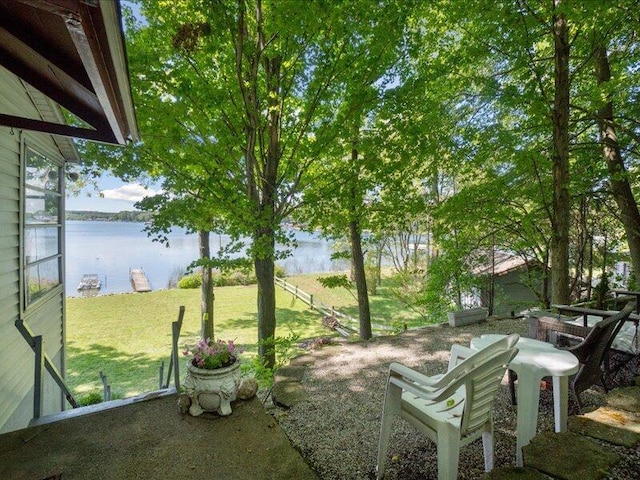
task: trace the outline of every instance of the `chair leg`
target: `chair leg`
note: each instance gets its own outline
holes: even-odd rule
[[[395,416],[399,414],[400,410],[402,389],[396,386],[388,384],[384,402],[382,416],[378,450],[377,467],[377,479],[379,480],[384,477],[385,466],[392,424]]]
[[[438,480],[449,480],[456,479],[458,471],[460,448],[460,431],[451,425],[445,422],[438,430],[437,437],[437,453],[438,475]]]
[[[485,472],[489,472],[493,469],[494,461],[494,449],[493,434],[492,429],[483,433],[482,436],[483,447],[485,467]]]

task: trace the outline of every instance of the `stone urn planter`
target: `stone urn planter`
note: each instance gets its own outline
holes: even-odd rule
[[[232,413],[230,403],[236,399],[241,380],[240,362],[236,360],[232,365],[226,367],[211,369],[197,368],[190,360],[187,365],[187,374],[184,384],[185,392],[191,401],[189,412],[192,416],[198,416],[205,412],[216,412],[223,417]]]

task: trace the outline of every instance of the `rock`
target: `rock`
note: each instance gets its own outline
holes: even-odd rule
[[[625,446],[631,448],[640,442],[640,416],[627,411],[612,409],[608,407],[602,407],[594,411],[574,417],[569,417],[569,426],[570,430],[580,434],[603,440],[613,444]]]
[[[293,382],[301,382],[306,372],[306,366],[302,365],[298,365],[294,366],[290,365],[281,368],[276,371],[274,378],[274,383]]]
[[[640,415],[640,387],[636,386],[630,387],[618,388],[611,391],[605,396],[609,407],[635,413]]]
[[[253,398],[257,394],[258,388],[258,383],[256,379],[252,377],[248,377],[243,379],[240,384],[236,397],[241,400],[247,400]]]
[[[524,462],[526,467],[533,468],[553,478],[568,480],[600,479],[604,477],[606,472],[621,459],[618,454],[603,448],[601,444],[590,438],[571,432],[555,433],[548,432],[535,436],[530,444],[523,447]]]
[[[308,394],[305,388],[298,382],[283,382],[275,384],[272,393],[275,405],[285,408],[290,408],[294,405],[308,400]]]
[[[191,404],[191,400],[187,394],[183,393],[179,395],[177,404],[178,408],[178,412],[183,415],[187,413]]]

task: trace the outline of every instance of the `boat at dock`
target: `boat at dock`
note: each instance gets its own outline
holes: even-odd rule
[[[89,290],[101,290],[101,282],[97,274],[84,274],[77,288],[78,291]]]

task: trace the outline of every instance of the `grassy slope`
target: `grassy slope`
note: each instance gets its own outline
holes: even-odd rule
[[[200,301],[199,290],[165,290],[139,294],[127,294],[67,299],[67,340],[68,344],[67,381],[73,391],[81,396],[89,392],[101,392],[102,385],[99,372],[105,373],[116,395],[129,396],[158,388],[158,367],[164,360],[166,377],[171,345],[171,324],[177,317],[179,305],[185,305],[186,311],[179,346],[180,350],[198,340],[200,328]],[[216,338],[235,340],[249,354],[255,354],[257,338],[256,287],[252,286],[216,288],[214,319]],[[294,301],[291,295],[277,287],[277,336],[286,336],[292,333],[300,335],[301,339],[332,334],[322,326],[319,314],[308,309],[300,300]],[[287,279],[292,283],[326,303],[357,317],[357,302],[351,294],[343,289],[325,290],[316,279],[319,275],[306,275]],[[390,324],[401,319],[409,320],[413,317],[396,302],[385,297],[371,297],[373,320]],[[183,360],[180,367],[184,370]]]

